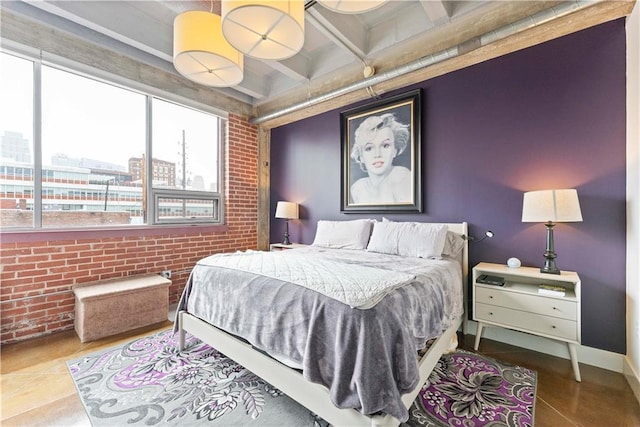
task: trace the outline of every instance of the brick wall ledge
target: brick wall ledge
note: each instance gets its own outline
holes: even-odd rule
[[[165,225],[143,226],[111,227],[99,227],[76,229],[56,229],[18,230],[0,230],[3,244],[10,243],[37,242],[76,239],[88,239],[118,237],[127,237],[150,236],[173,234],[227,233],[229,229],[228,225],[208,225],[195,224],[191,225]]]

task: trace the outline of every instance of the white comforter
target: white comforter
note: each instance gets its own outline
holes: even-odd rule
[[[320,293],[355,308],[364,309],[373,307],[386,295],[395,289],[408,283],[415,279],[415,275],[396,271],[312,257],[297,255],[293,253],[275,252],[246,251],[227,254],[217,254],[201,260],[198,264],[202,265],[229,268],[262,275],[295,284]]]

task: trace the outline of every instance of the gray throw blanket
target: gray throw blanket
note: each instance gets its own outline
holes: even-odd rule
[[[192,272],[178,307],[230,333],[244,338],[254,346],[291,367],[302,369],[304,378],[329,387],[331,400],[339,408],[354,408],[365,414],[387,413],[403,421],[408,420],[408,412],[401,400],[401,395],[410,392],[418,385],[418,371],[417,350],[422,347],[427,339],[437,336],[462,314],[462,290],[460,264],[453,260],[429,260],[368,253],[361,251],[308,249],[295,249],[296,257],[307,251],[312,256],[402,271],[417,276],[414,281],[393,291],[375,306],[365,310],[354,309],[343,303],[294,284],[243,271],[197,264]]]

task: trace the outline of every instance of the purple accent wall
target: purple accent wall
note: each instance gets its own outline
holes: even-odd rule
[[[504,263],[511,256],[521,258],[523,265],[542,266],[546,229],[543,224],[521,223],[522,195],[524,191],[554,188],[577,188],[584,220],[580,223],[561,223],[554,228],[558,268],[578,272],[582,280],[582,341],[584,345],[625,354],[625,221],[625,19],[620,19],[405,88],[392,93],[402,93],[418,87],[423,89],[423,213],[386,215],[395,220],[469,222],[471,235],[482,236],[487,229],[495,232],[495,238],[470,245],[470,266],[482,261]],[[341,214],[340,209],[340,109],[271,130],[271,212],[279,199],[301,203],[301,219],[290,223],[291,241],[312,243],[315,233],[316,222],[321,219],[342,220],[370,217],[380,219],[381,215]],[[271,219],[271,242],[281,241],[284,225],[281,220]]]

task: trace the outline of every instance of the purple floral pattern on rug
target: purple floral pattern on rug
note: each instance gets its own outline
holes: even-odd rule
[[[441,357],[411,408],[409,425],[435,427],[455,426],[474,427],[489,426],[493,427],[500,426],[526,427],[533,426],[535,397],[537,378],[535,371],[503,363],[475,353],[460,350]]]
[[[128,344],[66,362],[93,426],[137,425],[192,425],[204,423],[209,426],[244,426],[248,425],[271,426],[300,426],[327,427],[328,423],[249,371],[206,344],[187,334],[184,351],[178,351],[177,336],[169,330],[136,340]],[[460,350],[441,358],[410,410],[410,419],[403,425],[436,427],[449,426],[477,427],[482,426],[532,426],[536,384],[536,372],[523,368],[504,364],[478,354]]]
[[[183,352],[178,351],[177,334],[168,331],[136,340],[120,348],[110,350],[98,355],[90,355],[67,363],[75,383],[94,425],[115,425],[119,423],[151,425],[162,424],[189,424],[197,420],[210,421],[225,419],[220,425],[246,425],[254,420],[256,425],[265,425],[258,420],[268,405],[293,409],[293,418],[288,425],[327,425],[322,420],[249,371],[201,341],[188,334]],[[234,418],[228,418],[233,412]]]

